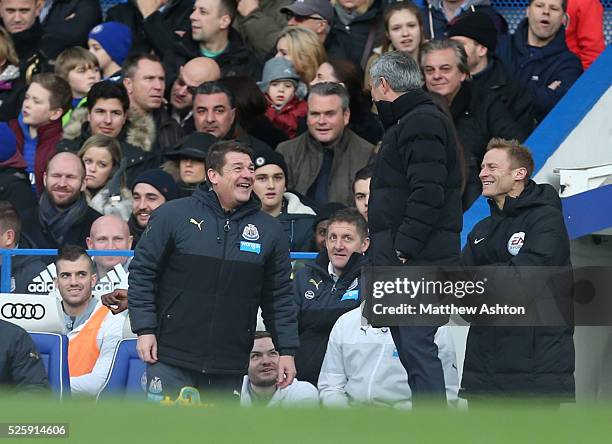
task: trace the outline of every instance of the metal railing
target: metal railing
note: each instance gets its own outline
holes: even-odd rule
[[[10,293],[11,287],[12,265],[12,256],[54,256],[58,254],[58,249],[0,249],[0,256],[2,260],[2,265],[0,279],[0,293]],[[90,256],[124,256],[131,257],[135,254],[133,250],[87,250]],[[292,260],[311,260],[316,258],[317,253],[303,252],[291,252],[290,256]]]

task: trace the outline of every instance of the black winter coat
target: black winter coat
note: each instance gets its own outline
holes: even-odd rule
[[[217,63],[221,71],[221,77],[242,76],[249,76],[258,80],[261,76],[261,67],[254,55],[244,44],[238,32],[231,28],[229,34],[229,40],[228,45],[223,52],[214,59]],[[163,61],[167,71],[167,78],[174,79],[178,74],[179,68],[191,59],[202,56],[199,48],[199,44],[192,39],[191,32],[187,32],[181,40],[176,43],[171,50],[166,52],[163,57]]]
[[[481,394],[498,395],[518,394],[574,396],[574,357],[573,328],[553,327],[485,327],[471,326],[468,336],[462,382],[462,394],[466,396]],[[462,263],[466,266],[494,265],[512,267],[531,266],[570,267],[569,241],[561,209],[561,202],[555,189],[547,184],[536,184],[532,180],[518,198],[506,198],[503,211],[490,199],[491,215],[478,223],[469,235],[462,256]],[[523,232],[523,244],[515,255],[510,253],[509,241],[514,234]],[[572,300],[562,300],[568,310],[572,310]]]
[[[76,46],[81,46],[87,49],[88,35],[92,28],[102,22],[102,12],[99,0],[54,0],[50,10],[42,23],[43,30],[45,34],[45,39],[53,48],[48,55],[54,59],[65,49]]]
[[[355,18],[349,25],[345,25],[340,21],[337,11],[334,10],[334,17],[333,24],[325,42],[325,47],[329,56],[341,59],[347,59],[351,60],[358,66],[364,68],[373,48],[378,44],[382,34],[383,27],[381,23],[381,12],[380,1],[375,0],[371,7],[363,14]],[[366,48],[368,37],[371,32],[373,33],[372,47]],[[368,54],[364,58],[364,51]]]
[[[279,222],[261,211],[259,202],[255,196],[231,213],[224,212],[214,191],[207,190],[203,183],[191,197],[169,201],[153,212],[145,232],[138,243],[130,268],[129,283],[130,290],[129,309],[132,330],[139,334],[156,334],[159,360],[167,364],[196,371],[217,374],[245,374],[253,342],[258,306],[262,308],[263,319],[274,338],[277,349],[281,355],[293,355],[298,346],[297,326],[290,279],[289,245]]]
[[[408,260],[408,264],[451,264],[459,261],[460,249],[460,234],[462,226],[461,187],[462,178],[461,163],[453,132],[446,116],[435,106],[426,92],[421,90],[411,90],[397,98],[394,102],[377,102],[379,115],[386,130],[375,165],[370,187],[369,216],[372,261],[374,265],[401,265],[395,251]]]
[[[526,18],[520,24],[513,35],[500,38],[496,52],[510,72],[512,77],[517,79],[521,86],[529,92],[533,99],[536,121],[541,121],[565,94],[582,73],[582,66],[578,57],[568,50],[565,40],[565,28],[561,27],[552,41],[542,48],[531,47],[527,43],[528,22]],[[547,87],[555,81],[561,81],[561,85],[554,90]]]
[[[22,231],[28,235],[33,242],[34,248],[47,249],[56,249],[61,247],[50,232],[41,224],[38,210],[28,210],[22,216]],[[68,244],[79,245],[86,248],[86,239],[90,233],[91,226],[96,219],[102,215],[90,207],[87,207],[87,210],[82,220],[77,222],[69,228],[64,236],[64,240],[63,244]],[[50,262],[54,256],[46,256]]]
[[[471,82],[464,82],[450,106],[451,112],[459,140],[462,146],[467,168],[467,181],[463,196],[463,208],[465,212],[480,195],[482,191],[482,186],[479,177],[480,167],[487,145],[491,138],[498,137],[511,140],[516,139],[522,142],[528,137],[529,131],[521,126],[514,120],[510,111],[496,95],[488,92],[478,95],[474,93]]]
[[[24,170],[15,168],[4,167],[0,169],[0,200],[9,201],[16,209],[18,213],[22,216],[28,211],[32,210],[37,211],[38,203],[27,174]]]
[[[298,309],[298,318],[300,341],[300,346],[295,357],[296,367],[300,380],[309,382],[316,386],[325,354],[330,333],[337,319],[345,313],[356,308],[360,305],[361,299],[359,292],[359,278],[362,266],[367,264],[366,256],[356,253],[350,259],[343,273],[335,284],[328,272],[329,258],[325,249],[317,257],[316,261],[307,263],[305,267],[297,271],[293,282],[294,290],[294,295]]]
[[[106,21],[113,21],[123,23],[132,30],[133,41],[130,53],[137,54],[154,50],[159,57],[163,57],[167,50],[179,39],[175,31],[191,33],[189,17],[193,9],[193,0],[170,0],[163,12],[154,12],[144,21],[135,0],[130,0],[126,2],[115,5],[107,11]]]
[[[46,371],[42,361],[34,343],[29,335],[25,330],[18,326],[0,319],[0,386],[11,387],[14,391],[19,393],[30,392],[45,393],[49,391],[49,384]]]
[[[510,76],[507,69],[497,55],[491,54],[489,58],[488,66],[481,72],[472,76],[472,81],[471,81],[473,92],[477,97],[487,94],[493,94],[500,99],[503,104],[507,107],[515,121],[520,125],[523,130],[530,132],[534,129],[535,125],[534,105],[530,94],[521,87],[516,78]]]

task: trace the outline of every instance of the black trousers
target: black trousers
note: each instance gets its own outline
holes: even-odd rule
[[[425,402],[446,406],[446,390],[442,365],[438,357],[438,348],[433,339],[438,327],[406,326],[390,328],[393,339],[401,362],[407,373],[409,385],[411,389],[413,405]]]
[[[238,402],[242,385],[243,376],[234,374],[213,374],[203,373],[166,364],[161,362],[153,364],[147,364],[146,376],[147,382],[146,390],[148,400],[154,402],[159,402],[168,398],[173,401],[177,399],[182,388],[187,387],[192,387],[198,390],[202,402],[206,402],[206,399],[210,396],[217,398],[221,397],[229,399],[233,398]]]

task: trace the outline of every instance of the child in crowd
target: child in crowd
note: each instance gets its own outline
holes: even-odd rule
[[[56,152],[56,145],[62,137],[62,116],[71,108],[71,88],[65,80],[51,73],[33,75],[32,81],[26,92],[19,117],[10,121],[9,125],[17,138],[17,150],[14,156],[21,161],[29,175],[32,186],[39,197],[44,189],[43,176],[47,162]]]
[[[268,119],[276,126],[283,130],[291,139],[297,135],[298,119],[306,116],[307,112],[307,104],[304,99],[307,90],[305,85],[300,80],[300,78],[290,60],[282,58],[272,58],[264,66],[262,81],[258,83],[262,92],[264,92],[268,103],[268,107],[265,114]]]
[[[122,73],[121,66],[127,57],[132,45],[132,36],[130,28],[121,23],[115,22],[107,22],[96,26],[90,31],[88,38],[88,44],[89,50],[97,59],[102,72],[102,76],[104,80],[119,81]]]
[[[81,47],[73,47],[65,50],[57,57],[55,68],[55,74],[61,78],[67,81],[71,89],[72,97],[71,110],[85,106],[87,94],[93,85],[100,81],[100,67],[97,59],[93,54]],[[63,117],[63,126],[67,124],[71,115],[71,111]]]

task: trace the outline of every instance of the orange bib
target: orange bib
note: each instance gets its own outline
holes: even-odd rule
[[[88,320],[78,334],[69,341],[68,358],[69,372],[71,377],[76,377],[91,373],[99,356],[100,351],[97,342],[97,338],[98,332],[104,320],[109,312],[109,309],[105,306],[101,306]]]

